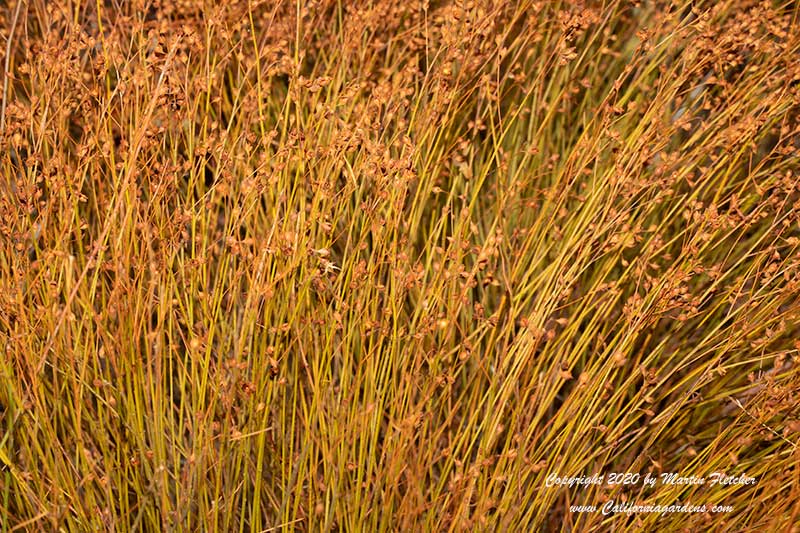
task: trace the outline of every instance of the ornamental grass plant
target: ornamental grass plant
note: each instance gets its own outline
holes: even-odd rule
[[[800,531],[800,6],[790,1],[285,0],[8,0],[0,9],[0,67],[3,71],[0,125],[0,530],[69,532],[466,531]],[[683,504],[707,507],[697,512],[580,512],[610,502],[627,507]],[[754,478],[754,483],[711,483],[713,473]],[[554,481],[597,474],[603,483],[563,485]],[[630,473],[625,483],[610,482],[614,473]]]

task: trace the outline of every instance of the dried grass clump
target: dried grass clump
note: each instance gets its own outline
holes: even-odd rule
[[[11,0],[0,9],[0,63],[4,68],[0,146],[0,529],[16,531],[680,531],[796,531],[800,520],[800,347],[798,320],[800,309],[800,10],[795,2],[738,0],[666,2],[398,1],[75,1]],[[747,474],[759,480],[751,486],[694,485],[546,487],[546,477],[599,473]],[[611,500],[640,504],[725,504],[729,513],[572,513],[568,507]]]

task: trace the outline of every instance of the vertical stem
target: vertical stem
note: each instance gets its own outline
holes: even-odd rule
[[[4,69],[4,76],[2,102],[2,106],[0,110],[0,130],[4,130],[5,124],[5,114],[7,102],[7,96],[9,76],[11,49],[11,45],[22,4],[22,0],[18,0],[7,41]]]

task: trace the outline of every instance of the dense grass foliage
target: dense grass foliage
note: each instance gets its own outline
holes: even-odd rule
[[[0,529],[19,531],[796,531],[800,520],[800,327],[800,7],[790,1],[409,1],[11,0],[0,8],[0,65],[3,69],[0,171]],[[709,476],[714,472],[753,476],[753,485],[694,484],[547,486],[547,477],[614,472]],[[725,513],[576,513],[569,507],[610,501],[646,504],[732,505]]]

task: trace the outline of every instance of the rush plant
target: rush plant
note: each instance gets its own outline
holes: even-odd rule
[[[0,140],[0,531],[796,531],[800,520],[800,253],[800,7],[791,1],[274,0],[8,0],[0,9],[0,66],[3,70]],[[707,506],[698,512],[641,512],[631,507],[680,505]],[[563,485],[552,481],[597,474],[603,483]],[[720,475],[754,478],[754,483],[722,483]],[[617,512],[589,512],[613,501]]]

